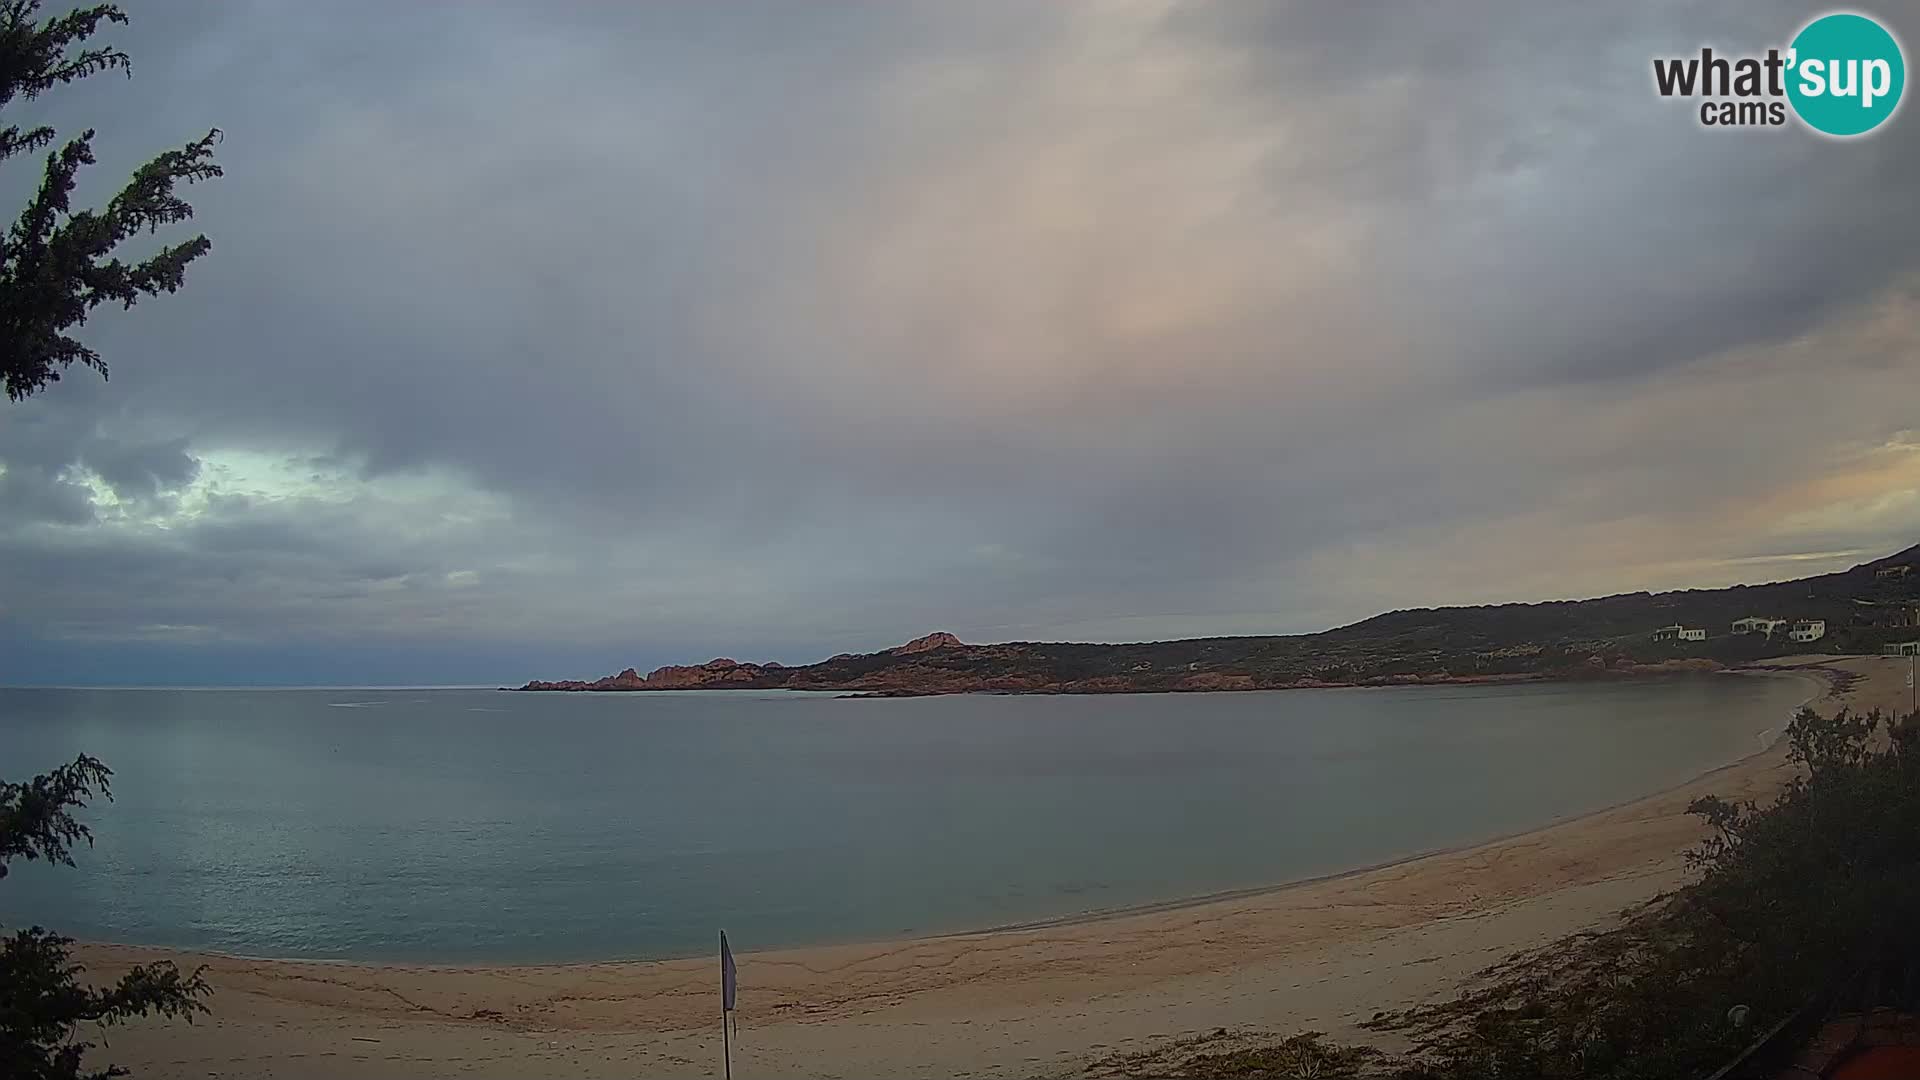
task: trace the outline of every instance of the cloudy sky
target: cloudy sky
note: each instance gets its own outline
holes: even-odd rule
[[[1837,568],[1920,541],[1920,124],[1909,107],[1877,136],[1841,143],[1797,129],[1702,130],[1691,107],[1652,94],[1651,57],[1782,44],[1813,10],[1802,4],[1492,4],[1079,2],[370,5],[129,3],[134,79],[104,76],[7,110],[5,121],[99,130],[84,196],[96,203],[147,156],[220,126],[226,177],[191,194],[214,248],[179,295],[97,315],[84,333],[113,366],[109,383],[83,370],[0,416],[0,683],[491,683],[727,656],[800,662],[946,628],[970,640],[1143,638],[1319,629],[1389,608],[1768,580]],[[36,166],[0,167],[0,196],[17,206]]]

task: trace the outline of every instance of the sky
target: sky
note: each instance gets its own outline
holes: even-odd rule
[[[98,204],[143,160],[219,126],[224,176],[189,192],[212,249],[178,294],[96,313],[82,334],[111,364],[109,382],[84,369],[0,415],[0,684],[516,683],[726,657],[799,663],[947,629],[967,640],[1118,640],[1319,630],[1392,608],[1574,597],[1788,578],[1840,568],[1920,542],[1920,123],[1909,106],[1873,137],[1836,142],[1797,127],[1714,131],[1652,89],[1651,58],[1782,45],[1816,9],[1803,4],[1538,3],[808,2],[315,5],[286,0],[146,3],[102,37],[133,55],[133,78],[103,75],[6,109],[3,122],[98,130],[80,201]],[[25,199],[38,165],[0,165],[0,214]],[[1920,42],[1920,22],[1884,3],[1883,23]]]

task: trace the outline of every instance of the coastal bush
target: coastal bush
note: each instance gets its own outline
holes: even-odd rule
[[[22,1080],[71,1080],[128,1075],[116,1066],[88,1070],[83,1058],[95,1045],[79,1037],[84,1027],[103,1029],[132,1018],[152,1014],[188,1019],[207,1010],[200,999],[211,992],[199,970],[184,976],[170,960],[134,967],[112,985],[101,987],[83,982],[84,968],[71,960],[70,939],[35,926],[0,937],[0,1076]],[[0,780],[0,881],[6,877],[13,860],[43,860],[72,867],[74,844],[93,842],[90,830],[71,815],[96,796],[111,800],[109,768],[96,759],[83,755],[74,762],[21,784]]]
[[[1282,1078],[1286,1080],[1339,1080],[1361,1077],[1365,1068],[1380,1057],[1377,1051],[1362,1047],[1343,1046],[1331,1043],[1320,1032],[1303,1032],[1275,1044],[1241,1051],[1201,1053],[1188,1060],[1186,1068],[1190,1076],[1207,1080],[1239,1080],[1243,1078]]]
[[[1803,770],[1766,806],[1703,797],[1688,808],[1708,824],[1709,836],[1687,856],[1699,880],[1629,912],[1614,929],[1578,935],[1511,958],[1482,973],[1472,987],[1448,1001],[1377,1017],[1367,1026],[1411,1040],[1415,1050],[1399,1058],[1346,1058],[1340,1068],[1402,1080],[1664,1080],[1708,1076],[1798,1009],[1858,973],[1892,959],[1911,981],[1920,955],[1920,731],[1913,718],[1894,726],[1880,712],[1820,714],[1803,708],[1788,727],[1789,754]],[[1293,1077],[1280,1045],[1193,1057],[1166,1075]]]
[[[1331,1041],[1320,1031],[1301,1032],[1276,1043],[1263,1040],[1260,1035],[1220,1028],[1208,1034],[1194,1036],[1141,1051],[1113,1055],[1090,1066],[1089,1074],[1132,1080],[1176,1076],[1186,1080],[1360,1080],[1386,1056],[1374,1048],[1346,1046]]]
[[[1452,1001],[1383,1018],[1375,1026],[1413,1035],[1422,1051],[1397,1071],[1408,1080],[1591,1078],[1662,1080],[1707,1075],[1824,989],[1882,957],[1913,957],[1920,914],[1920,763],[1912,721],[1890,728],[1882,714],[1839,711],[1829,717],[1804,708],[1787,729],[1791,758],[1804,769],[1765,807],[1707,797],[1689,807],[1710,827],[1710,836],[1688,856],[1700,880],[1640,909],[1611,931],[1583,935],[1510,960],[1488,974],[1484,984]]]

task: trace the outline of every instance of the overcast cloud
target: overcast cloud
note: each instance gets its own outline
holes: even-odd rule
[[[135,78],[98,77],[8,113],[100,134],[83,195],[98,203],[139,161],[218,125],[227,176],[190,193],[214,246],[180,294],[97,316],[85,334],[113,365],[110,383],[83,370],[0,416],[0,682],[502,682],[727,656],[800,662],[946,628],[970,640],[1140,638],[1315,630],[1388,608],[1767,580],[1839,568],[1920,540],[1920,129],[1910,106],[1880,135],[1841,144],[1792,128],[1713,132],[1651,90],[1650,57],[1781,44],[1814,11],[1805,5],[1298,3],[329,5],[129,3]],[[17,206],[35,167],[0,169],[0,193]]]

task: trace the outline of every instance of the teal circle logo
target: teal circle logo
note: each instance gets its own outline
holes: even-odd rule
[[[1802,29],[1790,44],[1788,96],[1795,111],[1807,125],[1827,135],[1845,137],[1865,134],[1885,122],[1897,110],[1904,89],[1905,68],[1902,50],[1893,35],[1872,18],[1852,13],[1835,13],[1818,18]]]

